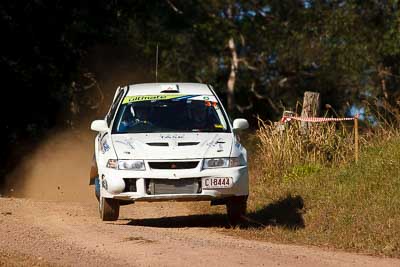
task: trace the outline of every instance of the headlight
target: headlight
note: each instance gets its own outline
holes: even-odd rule
[[[109,168],[117,169],[118,167],[118,160],[113,159],[109,159],[107,163],[106,167]]]
[[[109,159],[106,166],[109,168],[117,169],[122,170],[130,170],[141,171],[145,170],[145,165],[143,160],[121,160]]]
[[[233,158],[214,158],[204,159],[203,163],[203,167],[204,169],[215,168],[221,168],[234,167],[241,166],[245,165],[244,161],[239,157],[235,157]]]

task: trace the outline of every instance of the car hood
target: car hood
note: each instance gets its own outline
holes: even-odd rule
[[[112,135],[112,141],[118,158],[121,159],[178,159],[193,159],[219,157],[229,157],[231,150],[234,136],[230,133],[167,133],[163,134],[159,133],[139,133],[137,134],[116,134]]]

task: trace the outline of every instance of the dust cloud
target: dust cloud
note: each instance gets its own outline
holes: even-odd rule
[[[95,133],[87,129],[84,130],[72,130],[58,131],[48,136],[43,143],[39,145],[35,151],[31,154],[22,159],[18,167],[10,174],[6,178],[7,184],[9,184],[7,195],[15,197],[33,198],[43,200],[70,201],[91,201],[95,199],[93,186],[89,186],[89,176],[91,163],[93,155],[93,150]]]
[[[30,198],[45,200],[68,201],[95,201],[94,190],[93,186],[89,186],[89,177],[93,152],[95,132],[88,130],[91,120],[102,117],[107,111],[118,86],[122,85],[153,81],[152,72],[152,61],[145,60],[142,54],[136,53],[129,47],[95,46],[84,61],[93,73],[99,88],[94,87],[85,92],[88,99],[97,98],[99,89],[105,97],[96,110],[90,110],[90,107],[83,105],[81,109],[73,119],[75,125],[83,125],[83,127],[76,126],[80,130],[63,129],[56,131],[52,131],[42,138],[43,142],[36,146],[35,150],[21,158],[16,169],[5,177],[5,189],[0,192],[6,196]],[[79,99],[85,99],[81,95]]]

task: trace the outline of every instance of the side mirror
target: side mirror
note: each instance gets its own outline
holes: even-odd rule
[[[105,120],[96,120],[91,123],[91,130],[95,131],[102,132],[108,131],[108,126]]]
[[[233,121],[233,130],[243,130],[248,128],[249,126],[249,124],[247,120],[242,118],[238,118]]]

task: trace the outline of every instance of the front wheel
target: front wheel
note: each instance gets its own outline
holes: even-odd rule
[[[247,207],[247,200],[248,196],[236,196],[230,198],[226,201],[227,213],[228,218],[229,222],[232,226],[235,226],[243,222]]]
[[[119,215],[120,204],[118,199],[106,198],[100,196],[99,205],[99,210],[100,218],[104,221],[114,221],[118,219]]]

